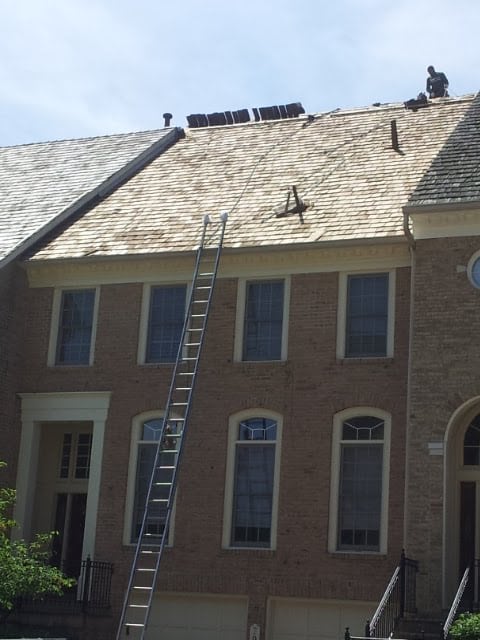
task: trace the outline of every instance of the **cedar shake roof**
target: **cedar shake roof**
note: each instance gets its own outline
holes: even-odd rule
[[[431,165],[421,179],[410,198],[408,205],[414,207],[430,205],[479,203],[480,199],[480,93],[473,101],[468,111],[446,142],[440,153],[435,157]],[[432,130],[432,137],[436,133]]]
[[[169,137],[177,138],[179,132],[162,130],[131,134],[124,134],[84,139],[59,141],[0,148],[0,265],[17,255],[57,223],[72,213],[77,208],[102,195],[102,191],[109,192],[114,185],[148,161],[152,155],[157,155]]]
[[[186,135],[112,194],[62,231],[37,251],[32,260],[65,259],[101,256],[142,255],[193,250],[198,241],[204,214],[216,216],[226,210],[229,214],[224,247],[249,247],[374,240],[404,240],[402,209],[429,174],[442,147],[452,141],[473,113],[479,110],[478,98],[468,96],[434,101],[415,112],[405,109],[403,104],[390,104],[360,109],[339,111],[284,120],[190,129]],[[275,212],[285,206],[289,187],[296,185],[299,197],[309,205],[302,218],[298,215],[276,217]],[[448,160],[452,168],[466,156],[468,146],[454,144]],[[392,148],[391,121],[396,120],[399,150]],[[470,164],[477,172],[476,152]],[[292,195],[288,206],[295,204]],[[477,181],[474,195],[479,193]]]

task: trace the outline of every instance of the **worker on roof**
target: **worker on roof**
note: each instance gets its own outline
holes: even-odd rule
[[[426,82],[426,90],[430,98],[448,97],[448,91],[447,91],[449,83],[446,75],[442,72],[437,72],[431,64],[427,69],[429,76]]]

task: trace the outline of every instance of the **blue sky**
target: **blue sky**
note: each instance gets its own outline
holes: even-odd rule
[[[161,128],[166,110],[174,114],[172,125],[186,126],[186,115],[301,101],[308,113],[369,105],[375,102],[403,102],[424,90],[427,66],[431,64],[448,75],[452,96],[479,91],[480,48],[478,34],[480,3],[476,0],[300,0],[183,0],[178,3],[162,0],[3,0],[0,4],[0,54],[3,63],[0,70],[0,146]]]

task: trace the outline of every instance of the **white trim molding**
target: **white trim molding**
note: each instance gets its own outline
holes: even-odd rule
[[[332,553],[387,554],[387,549],[390,463],[391,417],[390,413],[375,407],[359,406],[345,409],[335,414],[333,418],[331,471],[330,500],[328,538],[328,551]],[[380,533],[379,547],[378,551],[365,550],[344,550],[338,549],[338,523],[341,457],[342,428],[345,421],[360,416],[372,416],[384,421],[382,473],[382,487]]]
[[[92,366],[94,361],[94,357],[99,304],[100,290],[100,286],[94,286],[71,287],[57,288],[54,290],[51,319],[47,363],[48,366],[70,367]],[[95,295],[92,322],[92,329],[90,341],[90,347],[89,360],[88,364],[58,364],[56,361],[61,308],[62,295],[66,291],[76,291],[90,289],[95,291]]]
[[[13,534],[15,538],[30,538],[32,531],[32,508],[35,494],[40,438],[40,428],[43,423],[88,422],[93,425],[93,434],[85,525],[82,556],[94,558],[96,530],[100,489],[105,428],[111,396],[111,392],[60,392],[56,393],[20,393],[22,426],[16,486],[17,496],[15,508],[15,519],[18,525]]]
[[[396,270],[392,269],[382,270],[378,269],[373,271],[371,270],[344,271],[339,273],[337,316],[337,332],[336,353],[337,359],[346,359],[350,360],[367,358],[377,359],[393,357],[394,353],[395,306],[396,284]],[[349,357],[345,356],[346,344],[347,299],[348,277],[352,275],[364,276],[379,274],[388,274],[388,294],[387,339],[386,352],[385,356],[366,356],[357,358],[353,357]]]
[[[283,309],[282,326],[281,349],[281,355],[280,359],[268,360],[268,362],[278,362],[287,360],[288,346],[288,334],[291,278],[287,274],[282,276],[266,278],[264,277],[240,278],[238,281],[236,312],[234,345],[234,362],[246,362],[243,358],[243,348],[246,306],[246,292],[247,284],[264,282],[283,281]],[[267,362],[264,360],[247,360],[252,363],[259,362]]]
[[[278,513],[279,495],[280,467],[283,424],[283,417],[279,414],[263,408],[254,408],[235,413],[229,417],[228,430],[228,442],[225,485],[224,494],[224,509],[222,543],[223,549],[241,549],[246,551],[253,550],[274,550],[276,546]],[[253,546],[246,546],[236,547],[231,544],[233,499],[235,474],[236,444],[238,440],[238,430],[240,422],[256,417],[266,418],[276,421],[276,441],[260,441],[275,444],[275,453],[273,487],[271,530],[270,543],[269,547]]]

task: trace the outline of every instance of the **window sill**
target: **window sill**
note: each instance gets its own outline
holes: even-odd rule
[[[337,357],[337,363],[343,364],[346,363],[379,363],[383,364],[387,363],[391,363],[394,361],[394,357],[390,355],[385,356],[370,356],[348,357]]]
[[[329,551],[329,554],[334,557],[341,557],[347,559],[351,558],[352,559],[360,557],[364,558],[381,559],[387,557],[387,551],[356,550],[335,550],[333,551]]]
[[[258,547],[222,547],[222,551],[226,555],[239,555],[244,552],[250,553],[254,553],[260,557],[270,557],[275,554],[276,549],[272,548]]]
[[[170,362],[137,362],[137,365],[141,367],[154,368],[171,367],[175,365],[174,361]]]
[[[93,363],[84,363],[74,364],[75,363],[62,364],[52,363],[47,365],[50,369],[55,369],[59,370],[72,369],[87,368],[91,368],[93,365]]]

